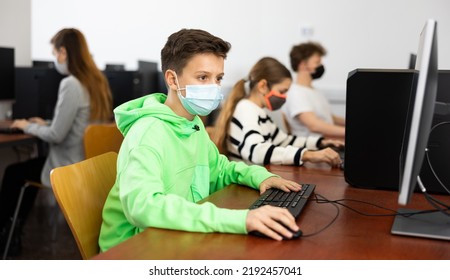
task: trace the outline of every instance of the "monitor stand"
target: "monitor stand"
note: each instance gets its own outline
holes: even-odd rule
[[[391,230],[391,234],[403,235],[427,238],[450,240],[450,216],[445,215],[440,212],[433,212],[431,213],[419,214],[408,217],[400,216],[396,216]],[[400,213],[413,213],[418,211],[416,210],[404,209],[402,208],[397,211]]]

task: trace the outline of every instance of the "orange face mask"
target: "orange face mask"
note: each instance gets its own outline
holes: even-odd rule
[[[264,96],[264,98],[266,103],[266,107],[271,111],[279,110],[286,101],[287,94],[282,94],[274,90],[273,90]]]

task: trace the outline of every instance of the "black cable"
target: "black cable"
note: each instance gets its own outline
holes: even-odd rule
[[[336,214],[330,222],[321,229],[315,232],[307,234],[303,234],[302,237],[302,238],[306,237],[310,237],[318,234],[330,227],[337,219],[340,213],[339,207],[336,205],[332,204],[336,209]],[[316,201],[316,203],[322,203],[322,201],[329,201],[328,199],[323,196],[319,194],[315,193],[315,195],[314,199],[311,200]],[[317,198],[319,197],[323,198],[321,199]]]
[[[428,194],[429,193],[424,192],[425,197],[429,203],[435,207],[436,209],[445,215],[449,216],[450,218],[450,213],[447,213],[450,208],[444,204],[441,204],[441,202],[440,201],[436,202],[436,200]],[[438,204],[440,204],[442,205],[446,207],[446,210],[445,208],[441,208]]]
[[[444,189],[450,194],[450,190],[446,187],[437,175],[431,163],[428,152],[428,149],[425,150],[425,154],[427,161],[428,165],[435,178],[442,187]],[[430,135],[436,128],[442,125],[450,124],[450,122],[449,121],[445,121],[437,124],[432,127],[430,131]]]
[[[392,209],[369,202],[354,199],[344,198],[345,199],[330,200],[326,198],[322,195],[315,193],[315,197],[311,200],[319,204],[322,203],[329,203],[336,208],[336,214],[329,223],[319,230],[315,232],[307,234],[303,234],[302,237],[308,237],[316,235],[329,228],[337,219],[340,213],[339,205],[348,209],[358,214],[365,216],[378,217],[393,216],[397,216],[410,217],[416,215],[431,213],[436,212],[440,212],[450,217],[449,209],[450,211],[450,207],[429,195],[428,193],[424,192],[426,199],[437,209],[422,210],[418,210],[413,212],[403,213],[397,211]],[[344,203],[345,202],[351,202],[364,204],[368,205],[384,210],[392,212],[388,214],[379,214],[369,213],[363,212]],[[437,204],[440,204],[446,208],[440,208]]]
[[[345,199],[331,200],[325,199],[317,203],[330,203],[339,205],[348,209],[358,214],[365,216],[372,216],[376,217],[389,216],[400,216],[409,217],[414,215],[423,214],[441,211],[442,210],[445,212],[449,210],[450,209],[437,209],[423,210],[419,210],[414,212],[406,213],[401,213],[395,210],[368,202],[359,200],[351,199]],[[393,213],[387,214],[379,214],[369,213],[363,212],[344,203],[342,203],[347,201],[350,202],[354,202],[358,203],[365,204],[378,208],[392,212]]]

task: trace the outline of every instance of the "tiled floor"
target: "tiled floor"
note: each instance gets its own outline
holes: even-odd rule
[[[22,252],[19,256],[9,257],[7,259],[26,260],[79,260],[81,257],[71,231],[58,207],[55,207],[55,201],[52,193],[48,190],[41,190],[38,195],[31,213],[26,222],[23,229],[22,242]]]

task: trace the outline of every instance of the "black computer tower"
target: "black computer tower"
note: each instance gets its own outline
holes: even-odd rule
[[[347,182],[354,187],[377,189],[398,190],[400,174],[400,155],[402,147],[405,126],[408,118],[409,103],[412,96],[413,70],[359,69],[350,72],[347,82],[346,110],[345,165],[344,175]],[[447,170],[450,163],[450,125],[441,125],[431,132],[428,148],[430,162],[438,177],[446,186],[450,188],[450,174]],[[445,192],[430,169],[426,157],[420,175],[429,192],[441,193]],[[440,70],[437,97],[437,101],[450,103],[450,70]],[[444,116],[434,115],[433,125],[446,121],[450,121],[450,115]]]

